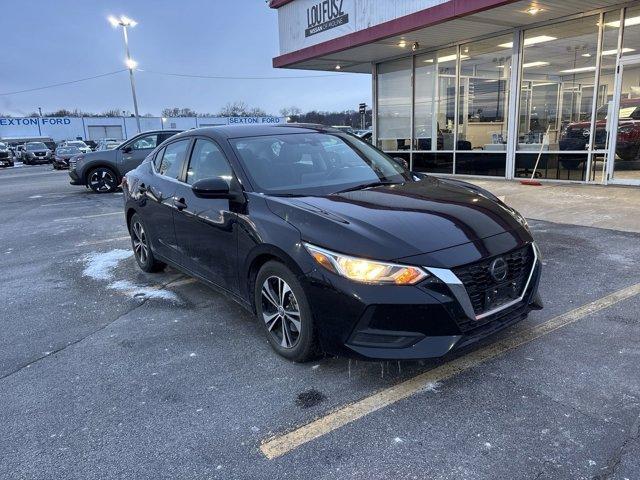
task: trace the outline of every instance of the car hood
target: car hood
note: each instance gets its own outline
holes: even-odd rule
[[[464,182],[428,177],[420,181],[315,197],[268,197],[268,205],[273,212],[293,225],[301,232],[302,240],[340,252],[363,257],[390,260],[437,251],[498,235],[510,231],[524,228],[511,209],[483,190]]]

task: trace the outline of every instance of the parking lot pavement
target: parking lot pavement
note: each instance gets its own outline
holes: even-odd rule
[[[438,362],[358,362],[328,357],[308,364],[293,364],[274,355],[251,316],[235,303],[170,269],[160,274],[143,274],[134,264],[123,219],[121,194],[99,195],[68,185],[66,174],[44,166],[0,171],[0,270],[2,280],[0,330],[0,478],[222,478],[410,478],[521,479],[638,478],[640,398],[640,307],[638,266],[640,234],[537,221],[531,224],[543,252],[545,268],[541,289],[546,308],[510,330],[469,351]],[[270,460],[263,445],[306,426],[325,425],[332,412],[344,420],[305,442],[293,442]],[[395,399],[391,388],[438,369],[451,373]],[[378,408],[371,399],[378,392],[393,400]]]

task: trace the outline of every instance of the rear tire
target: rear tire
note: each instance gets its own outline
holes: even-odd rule
[[[300,283],[294,273],[283,264],[275,261],[269,261],[259,271],[256,278],[254,290],[254,297],[257,319],[264,330],[268,340],[273,349],[280,355],[295,362],[305,362],[317,356],[319,352],[312,314],[306,295]]]
[[[87,176],[87,186],[96,193],[110,193],[116,190],[118,186],[117,175],[110,168],[104,167],[99,167],[90,171]]]
[[[166,264],[160,261],[156,260],[150,247],[150,243],[146,228],[140,216],[137,213],[132,216],[130,223],[130,231],[132,246],[137,264],[144,271],[150,273],[159,272],[165,268]]]

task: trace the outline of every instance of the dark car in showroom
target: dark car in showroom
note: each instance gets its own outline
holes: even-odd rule
[[[137,264],[146,272],[160,271],[167,263],[230,296],[255,314],[271,346],[281,355],[294,361],[306,361],[321,352],[372,359],[413,359],[437,357],[472,343],[525,318],[531,310],[543,308],[537,289],[541,272],[540,255],[525,219],[490,193],[469,183],[414,173],[365,141],[331,128],[290,124],[279,126],[225,126],[195,129],[176,135],[155,149],[140,166],[126,175],[123,184],[126,219]]]
[[[68,169],[70,160],[72,158],[83,153],[77,146],[60,146],[56,148],[52,161],[53,168],[57,170],[64,169]]]
[[[14,167],[13,153],[7,144],[0,142],[0,167]]]
[[[45,163],[50,163],[52,158],[52,151],[42,142],[27,142],[24,147],[21,157],[23,164],[30,165]]]
[[[69,173],[71,184],[85,186],[97,193],[109,193],[115,191],[126,173],[137,167],[154,148],[181,130],[160,130],[158,131],[148,131],[140,134],[121,144],[116,148],[111,150],[102,150],[79,155],[74,157],[70,160]]]

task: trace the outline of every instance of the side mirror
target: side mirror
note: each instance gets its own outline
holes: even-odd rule
[[[126,146],[122,149],[123,153],[130,153],[132,151],[132,147],[130,146]]]
[[[192,186],[192,190],[195,196],[203,198],[230,198],[230,188],[228,183],[224,179],[217,177],[212,178],[208,178],[196,181]]]
[[[401,165],[404,169],[408,171],[409,169],[409,164],[404,158],[400,157],[393,157],[393,160],[397,163]]]

